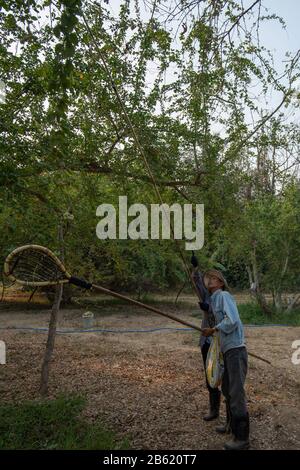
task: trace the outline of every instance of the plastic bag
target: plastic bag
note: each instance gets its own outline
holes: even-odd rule
[[[213,388],[217,388],[221,383],[224,370],[224,365],[223,356],[221,352],[220,345],[220,339],[219,334],[215,334],[212,339],[208,352],[206,362],[206,374],[209,385]]]

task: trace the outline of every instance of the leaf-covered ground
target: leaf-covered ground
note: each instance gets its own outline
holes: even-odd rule
[[[216,434],[214,430],[216,422],[206,423],[201,418],[207,410],[208,397],[205,386],[204,373],[198,346],[198,333],[189,331],[164,330],[151,333],[91,333],[58,335],[51,372],[50,397],[56,397],[62,392],[78,392],[87,397],[87,406],[83,413],[91,421],[99,418],[120,437],[128,436],[134,449],[221,449],[226,438]],[[300,339],[300,328],[265,328],[246,328],[246,336],[249,350],[272,361],[272,367],[253,358],[249,358],[249,371],[246,385],[251,422],[251,444],[254,449],[300,449],[300,365],[293,365],[291,361],[293,340]],[[0,339],[7,343],[7,364],[0,366],[0,401],[19,401],[37,398],[41,363],[47,334],[15,330],[16,326],[26,326],[45,327],[49,318],[49,310],[35,310],[12,311],[1,307],[0,324],[4,329],[0,329]],[[95,326],[99,328],[128,329],[146,329],[170,326],[181,329],[181,325],[160,317],[126,306],[116,305],[96,314]],[[82,328],[82,309],[62,310],[58,328]],[[195,323],[199,322],[190,311],[168,307],[168,310]]]

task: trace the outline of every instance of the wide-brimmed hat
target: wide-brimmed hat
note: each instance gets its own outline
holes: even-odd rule
[[[206,287],[208,286],[208,278],[212,276],[214,276],[218,278],[223,284],[222,290],[229,290],[229,287],[226,280],[221,271],[219,271],[215,269],[211,269],[207,271],[206,271],[203,276],[203,280]]]

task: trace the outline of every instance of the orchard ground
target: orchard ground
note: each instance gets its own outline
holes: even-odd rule
[[[199,335],[196,331],[162,330],[154,332],[110,333],[89,332],[57,335],[49,386],[49,398],[54,398],[62,394],[76,393],[87,398],[82,415],[88,422],[95,423],[100,421],[120,438],[128,438],[132,449],[199,449],[221,449],[228,436],[223,437],[215,433],[216,420],[207,424],[201,419],[208,407],[208,396],[205,385],[204,371],[198,345]],[[300,366],[292,363],[292,341],[300,339],[300,327],[245,327],[248,350],[272,361],[272,367],[250,356],[246,388],[251,421],[251,443],[253,449],[300,449]],[[47,328],[50,311],[44,298],[39,297],[40,305],[2,303],[0,307],[0,340],[5,341],[7,349],[7,365],[0,365],[0,393],[2,403],[35,400],[38,396],[41,364],[47,337],[45,333],[28,330],[17,330],[16,327]],[[94,328],[120,330],[144,330],[160,328],[185,328],[180,324],[138,308],[116,302],[99,303],[90,297],[88,306],[60,310],[58,329],[83,329],[82,314],[87,310],[93,310],[95,317]],[[198,312],[195,300],[189,296],[183,296],[178,306],[174,306],[174,298],[158,296],[156,300],[157,306],[195,324],[199,324]],[[19,300],[26,295],[19,290]],[[237,296],[238,300],[245,301],[245,296]],[[225,411],[222,403],[222,417]]]

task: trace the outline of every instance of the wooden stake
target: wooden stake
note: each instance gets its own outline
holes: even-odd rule
[[[56,334],[57,322],[61,302],[63,293],[63,284],[59,284],[56,288],[55,297],[53,305],[51,311],[48,334],[47,342],[46,347],[41,373],[41,379],[39,392],[44,398],[48,393],[48,387],[50,366],[52,355],[54,350]],[[59,226],[58,231],[58,235],[62,260],[64,260],[64,247],[63,220]]]

